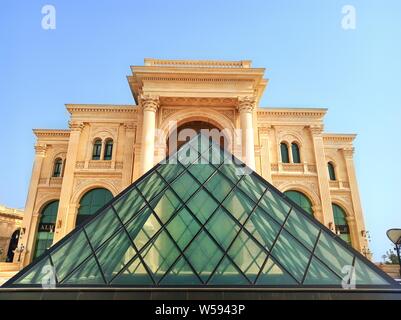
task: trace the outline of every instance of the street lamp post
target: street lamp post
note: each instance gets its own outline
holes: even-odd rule
[[[392,241],[395,246],[395,249],[397,253],[398,261],[400,268],[399,272],[401,277],[401,260],[400,256],[401,244],[401,229],[389,229],[387,232],[387,234],[388,238]]]

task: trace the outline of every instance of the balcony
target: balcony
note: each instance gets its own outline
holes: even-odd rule
[[[349,189],[350,187],[349,182],[347,182],[339,180],[334,180],[336,181],[330,180],[329,183],[330,189]]]
[[[39,184],[40,186],[55,187],[61,187],[63,179],[63,177],[51,177],[49,178],[42,178],[39,180]]]
[[[76,169],[81,170],[119,170],[123,169],[123,162],[117,162],[111,161],[105,160],[107,161],[99,160],[91,160],[87,162],[83,161],[78,161],[76,164]]]
[[[276,163],[271,165],[271,168],[272,172],[277,173],[283,173],[302,174],[316,174],[317,170],[316,165],[312,164],[302,163]]]

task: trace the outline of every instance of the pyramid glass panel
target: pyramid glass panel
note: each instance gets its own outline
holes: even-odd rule
[[[239,270],[235,268],[231,261],[225,256],[222,262],[218,266],[208,283],[211,285],[230,285],[234,284],[239,285],[249,285],[250,283],[248,279]]]
[[[218,200],[216,201],[223,201],[225,197],[226,197],[233,187],[232,183],[221,174],[217,173],[212,176],[212,177],[206,184],[205,186],[208,191]]]
[[[280,230],[280,225],[271,218],[268,214],[258,207],[252,214],[249,220],[246,222],[245,227],[257,241],[269,250],[270,250]]]
[[[275,243],[271,252],[272,255],[288,272],[299,281],[301,281],[306,270],[311,253],[304,247],[300,244],[284,230],[282,230],[276,243]]]
[[[322,263],[317,259],[313,257],[309,266],[304,282],[304,284],[309,285],[326,284],[331,285],[336,284],[341,285],[341,278],[329,269]]]
[[[99,249],[96,253],[97,258],[100,265],[102,269],[107,282],[109,282],[130,260],[137,254],[133,247],[132,243],[125,230],[121,229],[117,234],[116,234]]]
[[[144,266],[139,257],[138,257],[127,265],[123,271],[118,274],[111,282],[111,286],[116,285],[114,286],[123,285],[129,285],[134,283],[138,286],[146,286],[154,284],[154,283],[151,277]]]
[[[206,225],[206,229],[210,232],[211,236],[226,250],[234,239],[238,233],[240,228],[239,227],[222,208],[219,208],[213,216]]]
[[[266,252],[250,237],[242,230],[229,250],[228,254],[233,260],[247,278],[253,283],[257,277],[262,266],[267,257]]]
[[[136,247],[139,250],[146,245],[159,230],[160,230],[161,226],[157,219],[154,215],[149,207],[146,207],[136,216],[137,217],[126,224],[125,228],[130,236],[133,240]]]
[[[261,271],[256,281],[256,285],[273,286],[285,285],[292,286],[297,284],[297,281],[287,272],[275,262],[270,258],[268,258]]]
[[[88,242],[86,237],[84,233],[80,233],[73,236],[66,242],[64,246],[58,248],[50,255],[54,265],[58,280],[61,281],[74,269],[78,266],[87,258],[93,253]]]
[[[21,271],[6,283],[4,287],[40,287],[49,280],[47,272],[52,269],[55,273],[56,287],[164,287],[212,286],[223,287],[259,286],[264,287],[329,287],[338,288],[347,270],[354,272],[356,286],[393,288],[398,285],[394,281],[302,209],[295,205],[266,181],[218,146],[208,138],[198,135],[176,153],[157,165],[71,233],[54,245],[30,265]]]
[[[82,283],[95,285],[99,285],[106,284],[102,274],[95,257],[92,256],[88,259],[78,268],[61,283],[64,285],[79,285]]]
[[[201,280],[192,269],[188,263],[184,258],[185,257],[181,257],[178,261],[173,267],[165,276],[160,282],[160,284],[165,285],[200,285],[202,284]]]
[[[312,250],[316,242],[319,231],[318,227],[316,226],[304,216],[294,208],[291,211],[285,224],[285,229],[302,242],[308,249]]]
[[[114,203],[112,204],[121,220],[125,223],[133,217],[140,209],[146,205],[146,203],[143,198],[140,194],[139,191],[134,188]]]
[[[236,189],[224,200],[223,205],[240,223],[243,223],[248,216],[249,216],[256,204],[249,199],[244,193],[237,189]]]
[[[183,251],[190,242],[197,234],[201,227],[197,221],[193,217],[186,208],[184,208],[178,212],[178,213],[167,226],[168,231],[182,251]]]

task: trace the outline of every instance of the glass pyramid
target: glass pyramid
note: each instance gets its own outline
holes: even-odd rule
[[[227,287],[338,287],[351,282],[344,269],[353,270],[356,287],[392,287],[397,285],[392,279],[268,183],[244,164],[203,135],[197,135],[172,156],[161,162],[96,213],[93,217],[81,225],[6,283],[3,287],[40,287],[48,275],[49,268],[54,271],[56,287],[190,287],[206,286]]]

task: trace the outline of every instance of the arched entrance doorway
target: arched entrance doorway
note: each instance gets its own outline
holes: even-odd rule
[[[313,213],[312,204],[308,197],[304,194],[298,191],[293,190],[289,190],[289,191],[284,192],[284,194],[299,206],[311,215],[313,216]]]
[[[20,234],[20,229],[14,231],[11,237],[8,249],[6,260],[6,262],[13,262],[14,256],[14,252],[17,247]]]
[[[95,213],[100,209],[113,198],[113,194],[109,190],[102,188],[98,188],[88,191],[81,199],[80,204],[76,220],[76,226],[78,226]]]
[[[52,245],[53,241],[54,232],[58,209],[59,205],[59,201],[57,200],[52,202],[51,202],[44,207],[40,215],[40,220],[37,233],[33,259],[35,259],[39,256]]]
[[[166,153],[168,155],[173,154],[177,150],[178,150],[187,142],[192,138],[203,130],[202,133],[208,133],[214,141],[224,148],[228,148],[228,140],[227,138],[220,128],[209,122],[203,121],[189,121],[179,126],[174,130],[170,134],[167,140]]]

